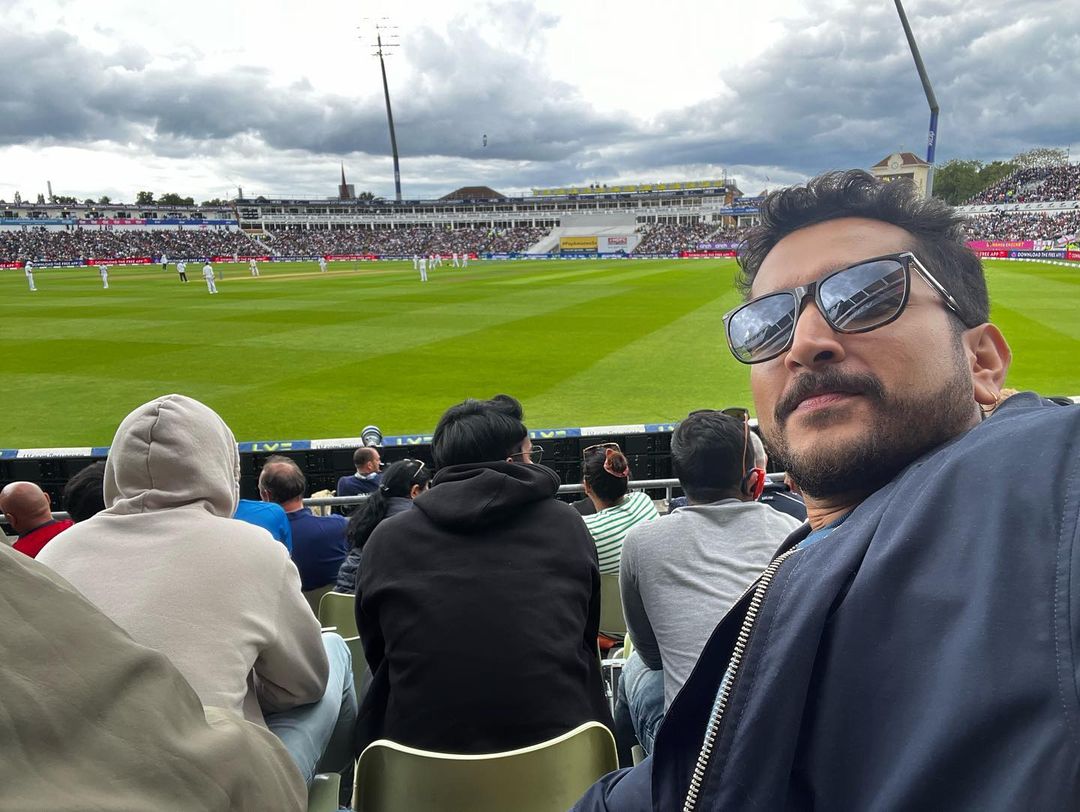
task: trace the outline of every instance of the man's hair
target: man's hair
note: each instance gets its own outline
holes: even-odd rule
[[[267,459],[260,473],[259,480],[259,488],[267,493],[272,501],[279,504],[285,503],[303,496],[306,488],[306,479],[296,462],[290,458],[279,455],[273,455]]]
[[[488,400],[469,399],[448,409],[442,416],[433,433],[432,448],[435,465],[440,468],[455,465],[502,461],[518,450],[527,436],[527,430],[523,422],[523,411],[520,402],[508,395],[500,394]]]
[[[743,421],[717,411],[693,413],[679,423],[671,437],[672,469],[688,497],[696,503],[708,503],[738,495],[746,471],[753,466],[754,447],[747,443]]]
[[[362,447],[355,450],[353,457],[354,466],[358,469],[374,460],[377,452],[373,449],[368,447]]]
[[[73,521],[80,522],[85,520],[105,509],[103,490],[103,484],[106,465],[105,461],[98,461],[86,466],[69,479],[63,489],[62,500],[66,510]]]
[[[803,227],[846,217],[866,218],[892,224],[909,232],[915,238],[911,250],[959,304],[961,322],[972,328],[989,319],[989,299],[981,264],[978,258],[965,244],[962,231],[963,218],[941,200],[921,198],[910,181],[881,182],[863,170],[826,172],[810,180],[803,186],[794,186],[773,192],[766,197],[759,209],[760,223],[749,229],[739,252],[740,275],[736,283],[747,297],[759,269],[769,252],[785,237]]]

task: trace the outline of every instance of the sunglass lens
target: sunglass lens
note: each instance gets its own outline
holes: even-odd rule
[[[836,330],[853,332],[868,329],[884,323],[896,316],[904,304],[907,278],[903,264],[896,259],[874,261],[843,270],[825,279],[819,287],[818,295],[825,312],[826,319]]]
[[[795,321],[796,305],[794,294],[782,292],[754,300],[733,313],[727,321],[727,336],[731,352],[742,363],[753,363],[771,358],[783,351],[791,336]]]

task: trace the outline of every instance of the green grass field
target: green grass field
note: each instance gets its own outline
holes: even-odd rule
[[[322,275],[314,263],[262,264],[260,279],[250,278],[246,266],[224,265],[219,295],[210,297],[194,263],[183,286],[171,267],[111,268],[109,290],[103,290],[95,268],[36,271],[37,293],[29,293],[22,271],[0,271],[0,371],[4,383],[0,427],[0,447],[108,445],[119,421],[130,409],[158,395],[177,391],[203,400],[223,415],[240,440],[356,437],[365,424],[376,423],[387,435],[431,430],[445,407],[466,397],[508,392],[523,400],[529,425],[539,428],[669,421],[696,407],[750,404],[747,369],[733,360],[724,346],[720,316],[738,300],[731,286],[733,260],[640,261],[475,262],[467,269],[436,268],[422,285],[408,263],[335,263]],[[1015,352],[1009,385],[1054,394],[1080,394],[1080,267],[989,261],[994,320],[1003,328]]]

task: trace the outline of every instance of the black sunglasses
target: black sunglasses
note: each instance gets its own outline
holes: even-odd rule
[[[723,316],[728,345],[735,358],[744,364],[755,364],[773,359],[790,349],[793,341],[795,325],[807,299],[812,298],[825,321],[836,332],[846,334],[867,332],[889,324],[900,316],[909,301],[912,268],[942,299],[945,305],[959,317],[960,309],[956,301],[911,252],[905,252],[868,259],[833,272],[809,284],[767,294],[743,304]]]

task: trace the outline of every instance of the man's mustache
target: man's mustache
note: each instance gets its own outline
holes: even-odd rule
[[[877,377],[869,373],[844,373],[834,369],[830,369],[822,372],[808,372],[802,374],[794,380],[775,407],[774,416],[777,423],[782,423],[798,406],[803,400],[821,394],[835,392],[864,395],[880,401],[884,400],[885,394],[884,386]]]

